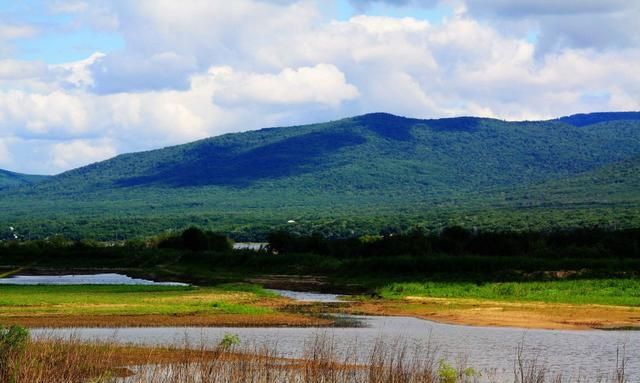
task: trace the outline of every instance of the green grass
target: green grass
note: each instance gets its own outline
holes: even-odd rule
[[[236,292],[246,292],[251,293],[259,297],[278,297],[279,295],[273,292],[264,289],[262,286],[253,284],[243,283],[227,283],[216,286],[216,288],[223,291]]]
[[[232,285],[227,285],[220,288],[206,288],[163,286],[83,285],[73,285],[71,286],[0,286],[0,315],[37,315],[42,314],[77,315],[128,315],[161,314],[259,314],[272,312],[267,308],[255,306],[256,302],[269,294],[260,288],[240,285],[234,290]]]
[[[378,289],[378,293],[384,298],[397,299],[409,296],[448,298],[466,298],[511,301],[535,301],[551,303],[592,304],[634,306],[640,306],[640,279],[582,279],[578,280],[545,281],[537,282],[491,282],[478,284],[469,282],[412,282],[392,283]]]

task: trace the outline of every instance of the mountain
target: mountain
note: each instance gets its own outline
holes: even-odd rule
[[[31,175],[16,173],[5,170],[0,169],[0,189],[5,189],[5,188],[35,184],[45,180],[50,177],[47,176]]]
[[[634,177],[633,170],[623,170],[640,157],[640,112],[576,115],[548,121],[511,122],[484,118],[468,117],[422,120],[377,113],[324,123],[230,134],[157,150],[120,155],[112,159],[69,171],[37,184],[15,189],[0,196],[0,224],[6,222],[38,235],[61,233],[68,236],[127,237],[182,227],[192,223],[236,233],[238,237],[259,235],[292,219],[300,223],[295,229],[362,233],[417,224],[432,227],[455,223],[501,227],[536,213],[547,220],[569,225],[595,223],[589,208],[590,195],[607,196],[607,216],[627,215],[639,205],[634,183],[625,181]],[[635,218],[629,218],[627,224],[636,224]],[[578,211],[573,200],[582,202]]]
[[[578,127],[591,125],[603,122],[608,122],[625,120],[634,121],[640,120],[640,113],[636,112],[599,112],[601,113],[578,114],[559,118],[557,121],[563,122]]]
[[[640,205],[640,156],[629,159],[593,170],[562,179],[549,181],[518,190],[510,196],[511,200],[516,201],[516,205],[521,207],[526,206],[531,207],[533,203],[538,206],[579,206],[591,208],[602,206],[623,206],[627,205],[636,206]]]

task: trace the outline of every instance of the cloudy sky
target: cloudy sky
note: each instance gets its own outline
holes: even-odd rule
[[[543,119],[580,112],[599,111],[640,110],[640,0],[625,0],[180,0],[0,0],[0,168],[21,172],[53,174],[124,153],[182,143],[209,136],[264,127],[311,123],[378,111],[421,118],[472,115],[512,119]]]

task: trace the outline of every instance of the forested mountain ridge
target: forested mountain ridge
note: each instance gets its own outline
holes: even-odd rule
[[[35,175],[31,175],[11,172],[6,170],[0,169],[0,189],[19,186],[30,185],[41,182],[50,177],[47,176]]]
[[[630,205],[640,205],[640,156],[600,167],[594,170],[561,179],[557,179],[519,189],[509,195],[511,202],[517,206],[557,206],[562,205],[567,206],[571,205],[588,207]]]
[[[357,220],[381,219],[371,227],[385,226],[385,217],[394,216],[398,222],[407,214],[429,213],[429,219],[438,220],[438,212],[445,211],[447,216],[472,209],[520,209],[532,206],[562,208],[576,205],[558,197],[572,192],[572,199],[588,204],[589,189],[600,178],[587,175],[603,173],[625,182],[601,182],[597,193],[606,194],[612,208],[635,206],[638,200],[632,171],[609,170],[640,157],[640,112],[580,114],[548,121],[513,122],[473,117],[421,120],[376,113],[325,123],[283,128],[270,128],[220,136],[158,150],[120,155],[112,159],[69,171],[35,185],[14,189],[0,197],[0,221],[21,220],[28,226],[45,217],[64,217],[64,227],[72,234],[88,230],[96,233],[114,225],[127,226],[124,222],[135,222],[139,229],[123,231],[134,233],[176,227],[195,221],[213,228],[251,231],[253,227],[270,227],[289,217],[296,217],[312,226],[333,222],[347,231]],[[45,222],[37,230],[43,233],[60,224]],[[83,222],[92,229],[79,229],[78,222]],[[29,206],[15,202],[29,200]]]

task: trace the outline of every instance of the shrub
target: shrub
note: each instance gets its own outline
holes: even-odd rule
[[[225,333],[222,340],[220,342],[218,346],[222,351],[227,351],[235,346],[241,345],[240,344],[240,339],[238,335],[234,334]]]

